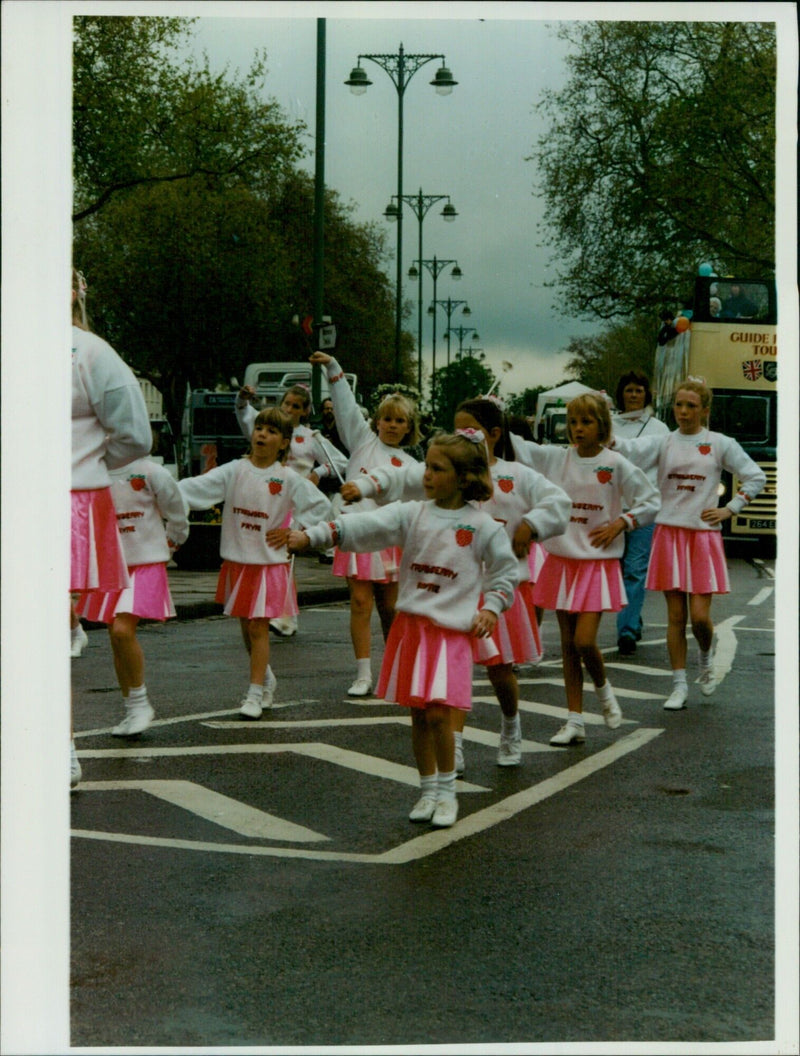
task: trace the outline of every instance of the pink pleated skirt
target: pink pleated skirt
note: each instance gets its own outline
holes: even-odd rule
[[[130,614],[143,619],[162,621],[175,617],[176,613],[170,592],[165,562],[128,567],[130,586],[121,591],[107,592],[94,591],[81,594],[76,609],[78,614],[93,622],[111,623],[117,614]]]
[[[676,590],[688,593],[703,594],[719,594],[728,593],[730,588],[721,532],[716,530],[698,530],[661,524],[657,524],[654,531],[646,583],[647,589],[662,591]]]
[[[240,564],[229,560],[224,560],[219,573],[215,600],[223,606],[225,615],[249,619],[264,618],[269,619],[298,615],[296,588],[288,562],[265,565]]]
[[[391,583],[398,581],[399,568],[402,552],[399,547],[391,547],[380,551],[364,553],[345,552],[336,547],[331,573],[337,576],[372,582]]]
[[[465,632],[444,628],[423,617],[397,611],[385,647],[384,658],[375,694],[387,701],[406,706],[423,708],[432,703],[439,703],[466,711],[472,708],[472,636]]]
[[[535,604],[543,609],[572,612],[617,612],[627,604],[627,596],[625,591],[620,562],[618,558],[604,558],[581,560],[562,557],[548,553],[534,588],[533,596]]]
[[[118,532],[116,514],[109,487],[98,489],[71,491],[71,549],[70,592],[81,592],[95,590],[109,592],[128,587],[130,582]]]
[[[538,663],[542,657],[542,648],[533,599],[533,585],[526,580],[517,587],[511,607],[499,615],[495,628],[490,638],[473,638],[473,662],[483,665]],[[487,643],[492,643],[494,649],[487,649]]]
[[[533,584],[537,581],[547,555],[547,552],[540,542],[533,541],[529,550],[528,557],[528,563],[530,571],[530,579]]]

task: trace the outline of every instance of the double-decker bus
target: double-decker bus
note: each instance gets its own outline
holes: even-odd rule
[[[653,392],[657,416],[674,428],[671,410],[675,386],[690,375],[703,377],[713,391],[710,428],[734,437],[766,474],[767,483],[762,493],[740,513],[722,525],[725,536],[746,542],[775,538],[777,523],[777,307],[774,281],[699,275],[695,281],[694,301],[683,330],[656,349]],[[738,481],[727,475],[722,480],[724,505],[737,490]],[[680,315],[673,322],[681,330]]]

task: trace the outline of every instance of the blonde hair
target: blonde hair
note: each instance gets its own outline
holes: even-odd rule
[[[585,393],[573,398],[566,406],[567,420],[567,435],[569,442],[573,443],[569,422],[569,415],[586,414],[596,419],[598,423],[598,442],[603,445],[609,440],[612,430],[611,418],[608,403],[604,396],[596,393]]]
[[[701,403],[702,418],[707,422],[710,415],[711,406],[713,394],[711,389],[707,385],[704,379],[697,377],[687,377],[685,380],[676,385],[673,394],[673,405],[679,391],[684,390],[692,392],[699,396]]]
[[[459,490],[466,501],[486,501],[493,495],[493,486],[488,463],[488,451],[482,432],[478,443],[461,434],[437,433],[429,444],[429,451],[434,447],[440,448],[452,464],[456,473]]]
[[[85,330],[89,330],[86,309],[86,299],[87,283],[82,273],[73,267],[71,283],[72,317],[73,324],[78,326]]]
[[[407,397],[399,393],[392,393],[385,397],[380,403],[374,412],[370,424],[372,429],[377,433],[377,422],[389,412],[398,412],[408,419],[409,426],[408,431],[399,446],[412,446],[418,444],[421,436],[419,425],[419,417],[417,408],[415,403]]]

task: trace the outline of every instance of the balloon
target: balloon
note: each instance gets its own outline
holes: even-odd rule
[[[690,325],[690,321],[687,317],[682,315],[678,317],[675,321],[675,327],[678,333],[682,333],[689,329]]]
[[[709,263],[702,263],[698,269],[698,276],[711,276],[713,273],[712,265]]]
[[[689,320],[693,319],[693,311],[687,309],[682,311],[682,316]]]

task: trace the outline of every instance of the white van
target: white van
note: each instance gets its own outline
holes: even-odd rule
[[[275,362],[271,363],[251,363],[245,368],[244,385],[251,386],[262,401],[262,406],[279,405],[286,389],[298,383],[307,386],[311,391],[312,385],[312,365],[307,362]],[[320,401],[330,396],[330,389],[325,370],[320,370]],[[345,375],[352,390],[357,397],[357,374],[347,373]]]

